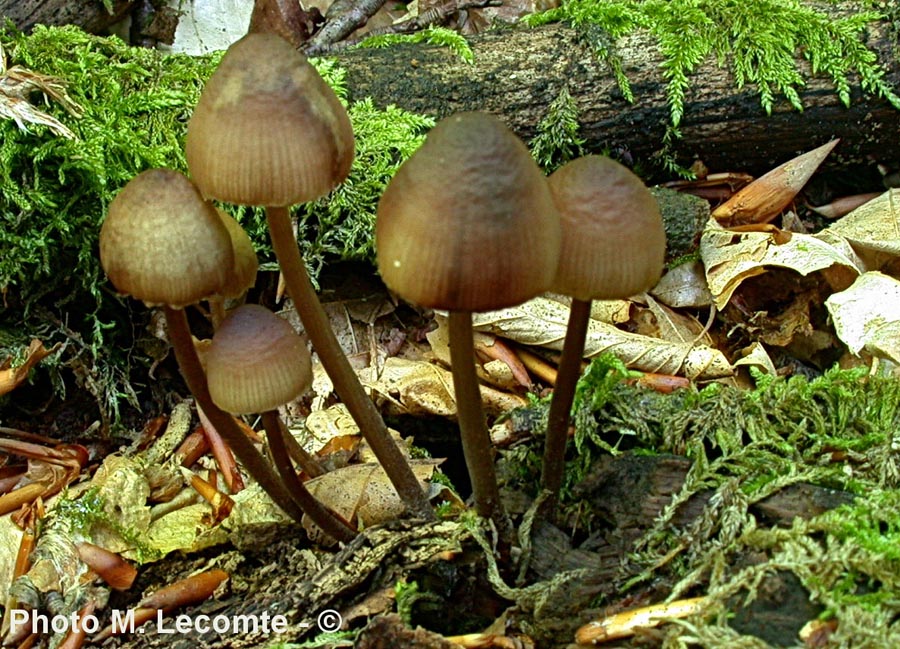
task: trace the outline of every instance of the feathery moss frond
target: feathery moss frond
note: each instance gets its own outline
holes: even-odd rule
[[[738,87],[754,83],[764,110],[770,114],[779,96],[784,97],[796,110],[803,110],[799,90],[806,83],[797,63],[802,57],[809,61],[813,74],[824,74],[830,78],[841,101],[850,104],[850,74],[858,75],[864,91],[887,100],[900,110],[900,98],[884,79],[884,71],[877,62],[876,55],[861,42],[861,34],[868,24],[881,19],[882,13],[865,11],[848,16],[835,18],[797,0],[564,0],[560,7],[528,17],[527,23],[533,25],[565,21],[589,34],[591,29],[600,28],[615,39],[642,28],[653,34],[664,57],[663,73],[668,82],[667,92],[672,126],[677,128],[683,116],[685,98],[690,89],[692,76],[702,64],[712,59],[719,65],[730,69]],[[604,45],[596,49],[598,57],[607,61],[611,48]],[[619,82],[622,93],[631,96],[627,80]]]

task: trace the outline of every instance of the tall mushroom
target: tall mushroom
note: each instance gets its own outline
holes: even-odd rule
[[[500,530],[508,530],[508,523],[501,506],[488,433],[474,366],[471,313],[513,306],[547,289],[554,278],[559,254],[560,222],[544,177],[523,144],[498,118],[481,112],[455,114],[439,122],[429,133],[423,146],[398,169],[379,202],[376,229],[377,266],[386,285],[406,300],[427,307],[449,311],[451,363],[463,447],[478,514],[493,520]]]
[[[136,176],[119,192],[110,204],[99,238],[101,263],[109,279],[119,292],[143,301],[149,306],[163,306],[169,337],[186,382],[198,404],[260,485],[284,511],[299,521],[304,513],[294,502],[270,466],[238,427],[232,417],[215,406],[210,398],[204,372],[196,353],[183,307],[203,300],[222,291],[234,264],[234,254],[230,237],[214,206],[204,201],[192,183],[178,172],[164,169],[151,169]]]
[[[206,355],[206,368],[211,398],[222,409],[235,415],[261,413],[274,461],[282,480],[295,501],[322,530],[339,541],[350,541],[356,532],[344,521],[315,499],[296,475],[289,456],[285,439],[286,433],[277,411],[278,407],[295,399],[310,387],[312,380],[309,351],[289,323],[260,305],[243,305],[229,314],[214,335]]]
[[[204,196],[218,200],[265,207],[272,243],[290,295],[310,339],[337,391],[407,506],[419,517],[433,518],[433,512],[420,485],[341,350],[310,281],[291,229],[288,206],[321,197],[343,181],[349,172],[354,153],[352,128],[344,106],[304,56],[281,38],[272,34],[250,33],[232,45],[208,81],[187,127],[186,154],[190,172]]]
[[[549,509],[556,500],[562,483],[565,447],[570,414],[581,365],[592,299],[626,298],[650,289],[658,280],[662,272],[666,243],[665,232],[656,200],[638,177],[621,164],[603,156],[586,156],[569,162],[551,175],[548,180],[562,225],[562,240],[560,260],[552,290],[572,297],[570,317],[549,414],[542,469],[541,486],[551,494],[546,502]]]

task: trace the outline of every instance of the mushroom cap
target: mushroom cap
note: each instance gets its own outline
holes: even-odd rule
[[[626,298],[652,288],[659,279],[663,268],[666,246],[666,237],[657,201],[639,178],[624,166],[604,156],[586,156],[569,162],[553,173],[548,180],[559,213],[562,226],[562,242],[560,260],[552,290],[583,300]]]
[[[234,253],[234,263],[221,294],[228,298],[236,298],[242,295],[255,284],[258,268],[258,259],[254,248],[249,236],[237,220],[220,208],[216,209],[230,236]]]
[[[554,277],[559,254],[560,222],[545,179],[524,144],[497,118],[485,113],[472,112],[452,115],[438,123],[428,135],[424,144],[399,168],[379,201],[376,228],[377,263],[382,277],[389,288],[408,301],[432,308],[466,311],[498,309],[518,304],[548,289]]]
[[[305,343],[288,322],[260,305],[243,305],[230,312],[215,333],[205,356],[208,383],[211,398],[221,409],[236,415],[270,411],[298,397],[310,387],[312,379],[310,354]]]
[[[204,196],[223,201],[250,205],[285,206],[315,199],[327,193],[347,177],[355,151],[352,129],[345,107],[307,59],[279,36],[252,32],[230,46],[217,69],[207,82],[188,125],[186,143],[186,156],[191,175]]]
[[[183,174],[167,169],[151,169],[136,175],[111,201],[99,238],[101,263],[109,279],[120,293],[130,295],[150,305],[166,304],[175,307],[183,307],[217,294],[223,287],[234,261],[231,239],[214,206],[203,200],[196,188]]]

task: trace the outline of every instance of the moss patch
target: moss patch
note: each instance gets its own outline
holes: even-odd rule
[[[0,120],[0,289],[5,300],[0,304],[0,357],[16,354],[33,337],[66,344],[57,361],[76,370],[76,377],[94,393],[104,422],[116,422],[122,398],[134,400],[132,360],[149,365],[146,353],[135,353],[135,342],[144,336],[145,320],[130,311],[140,309],[113,296],[100,270],[96,239],[109,202],[128,180],[146,168],[162,166],[186,171],[183,146],[187,122],[205,81],[219,62],[221,53],[200,57],[165,55],[153,50],[129,47],[119,39],[90,36],[75,28],[36,28],[31,36],[5,30],[0,36],[10,64],[57,78],[84,113],[75,118],[63,106],[32,92],[31,101],[73,131],[72,140],[55,134],[46,126]],[[378,109],[364,100],[348,107],[357,137],[357,155],[349,180],[329,197],[297,209],[305,256],[314,276],[328,259],[371,259],[374,216],[378,198],[394,170],[419,144],[433,121],[394,108]],[[273,261],[262,215],[253,209],[232,209],[249,231],[263,263]],[[315,65],[340,96],[345,97],[344,71],[331,60],[317,60]]]
[[[796,580],[823,617],[836,619],[835,646],[893,646],[900,638],[900,472],[897,447],[900,428],[900,381],[836,368],[815,379],[756,377],[756,389],[742,390],[718,384],[663,395],[628,381],[636,376],[615,359],[603,357],[594,361],[579,384],[575,409],[576,435],[567,468],[563,505],[569,509],[569,519],[585,536],[604,527],[589,514],[590,506],[572,495],[605,453],[674,454],[692,459],[683,486],[633,545],[627,566],[623,565],[615,601],[656,583],[671,584],[665,591],[672,598],[707,595],[712,603],[711,614],[666,628],[668,646],[679,646],[686,634],[702,639],[700,646],[769,646],[729,626],[736,607],[746,606],[760,596],[771,576],[783,573]],[[787,527],[771,524],[755,510],[759,503],[792,485],[807,484],[846,492],[837,508],[796,518]],[[509,476],[514,487],[533,490],[534,477],[521,471],[535,452],[519,448],[513,453],[519,473]],[[680,517],[688,500],[701,512],[687,522]],[[531,422],[545,406],[538,405],[517,416]]]

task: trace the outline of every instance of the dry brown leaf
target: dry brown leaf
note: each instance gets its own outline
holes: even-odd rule
[[[707,345],[713,342],[705,331],[703,326],[694,318],[676,311],[648,296],[648,309],[654,315],[658,332],[657,338],[671,342],[682,343],[689,343],[702,342]]]
[[[831,316],[838,336],[855,355],[864,350],[878,357],[890,359],[900,364],[900,281],[875,271],[861,274],[851,287],[842,292],[831,295],[824,303]]]
[[[748,278],[764,273],[769,266],[784,267],[805,275],[837,266],[844,266],[854,272],[860,272],[859,259],[850,249],[835,245],[837,236],[828,241],[822,237],[794,233],[786,243],[776,244],[771,233],[761,232],[731,232],[711,219],[701,237],[700,254],[706,270],[707,282],[718,308],[723,308],[741,283]]]
[[[821,234],[826,237],[841,237],[850,243],[855,251],[862,259],[866,270],[879,270],[887,261],[900,257],[900,189],[892,189],[864,204],[834,223]]]
[[[615,355],[628,366],[642,371],[684,376],[691,379],[707,379],[727,376],[732,373],[730,364],[721,352],[706,346],[688,343],[674,343],[629,333],[602,322],[591,320],[588,327],[584,356],[591,357],[607,352]],[[568,308],[552,300],[537,298],[516,307],[472,315],[475,328],[492,332],[525,345],[542,346],[557,350],[562,348],[568,321]]]
[[[698,261],[693,261],[676,266],[667,272],[650,292],[655,297],[666,305],[675,308],[694,308],[712,305],[712,296],[707,283],[703,265]]]
[[[742,189],[712,212],[712,217],[724,225],[729,226],[752,223],[762,223],[771,221],[790,203],[835,146],[840,140],[835,140],[799,156],[775,168]]]
[[[393,357],[387,359],[379,377],[374,380],[364,380],[365,385],[383,398],[389,407],[400,414],[425,415],[435,415],[447,417],[455,417],[457,411],[451,373],[439,366],[421,361],[414,361]],[[510,410],[527,404],[525,399],[517,395],[497,390],[487,386],[481,386],[482,399],[486,413],[490,416],[497,416]]]
[[[29,372],[36,364],[60,348],[59,342],[50,349],[46,349],[41,341],[33,338],[26,352],[24,360],[15,367],[11,367],[12,359],[8,358],[0,364],[0,395],[8,394],[26,380]]]
[[[866,193],[847,196],[838,198],[827,204],[819,206],[810,206],[808,208],[827,219],[836,219],[844,216],[872,200],[881,196],[881,193]]]
[[[742,356],[734,364],[735,367],[743,366],[754,367],[771,376],[776,376],[777,372],[774,363],[762,344],[758,342],[753,342],[749,347],[742,351]]]
[[[311,494],[346,520],[356,520],[362,528],[397,519],[404,514],[406,507],[393,486],[384,470],[378,463],[352,465],[334,470],[304,483]],[[435,459],[409,461],[415,477],[426,487],[435,469],[443,461]],[[309,531],[312,525],[304,518],[304,525]]]

